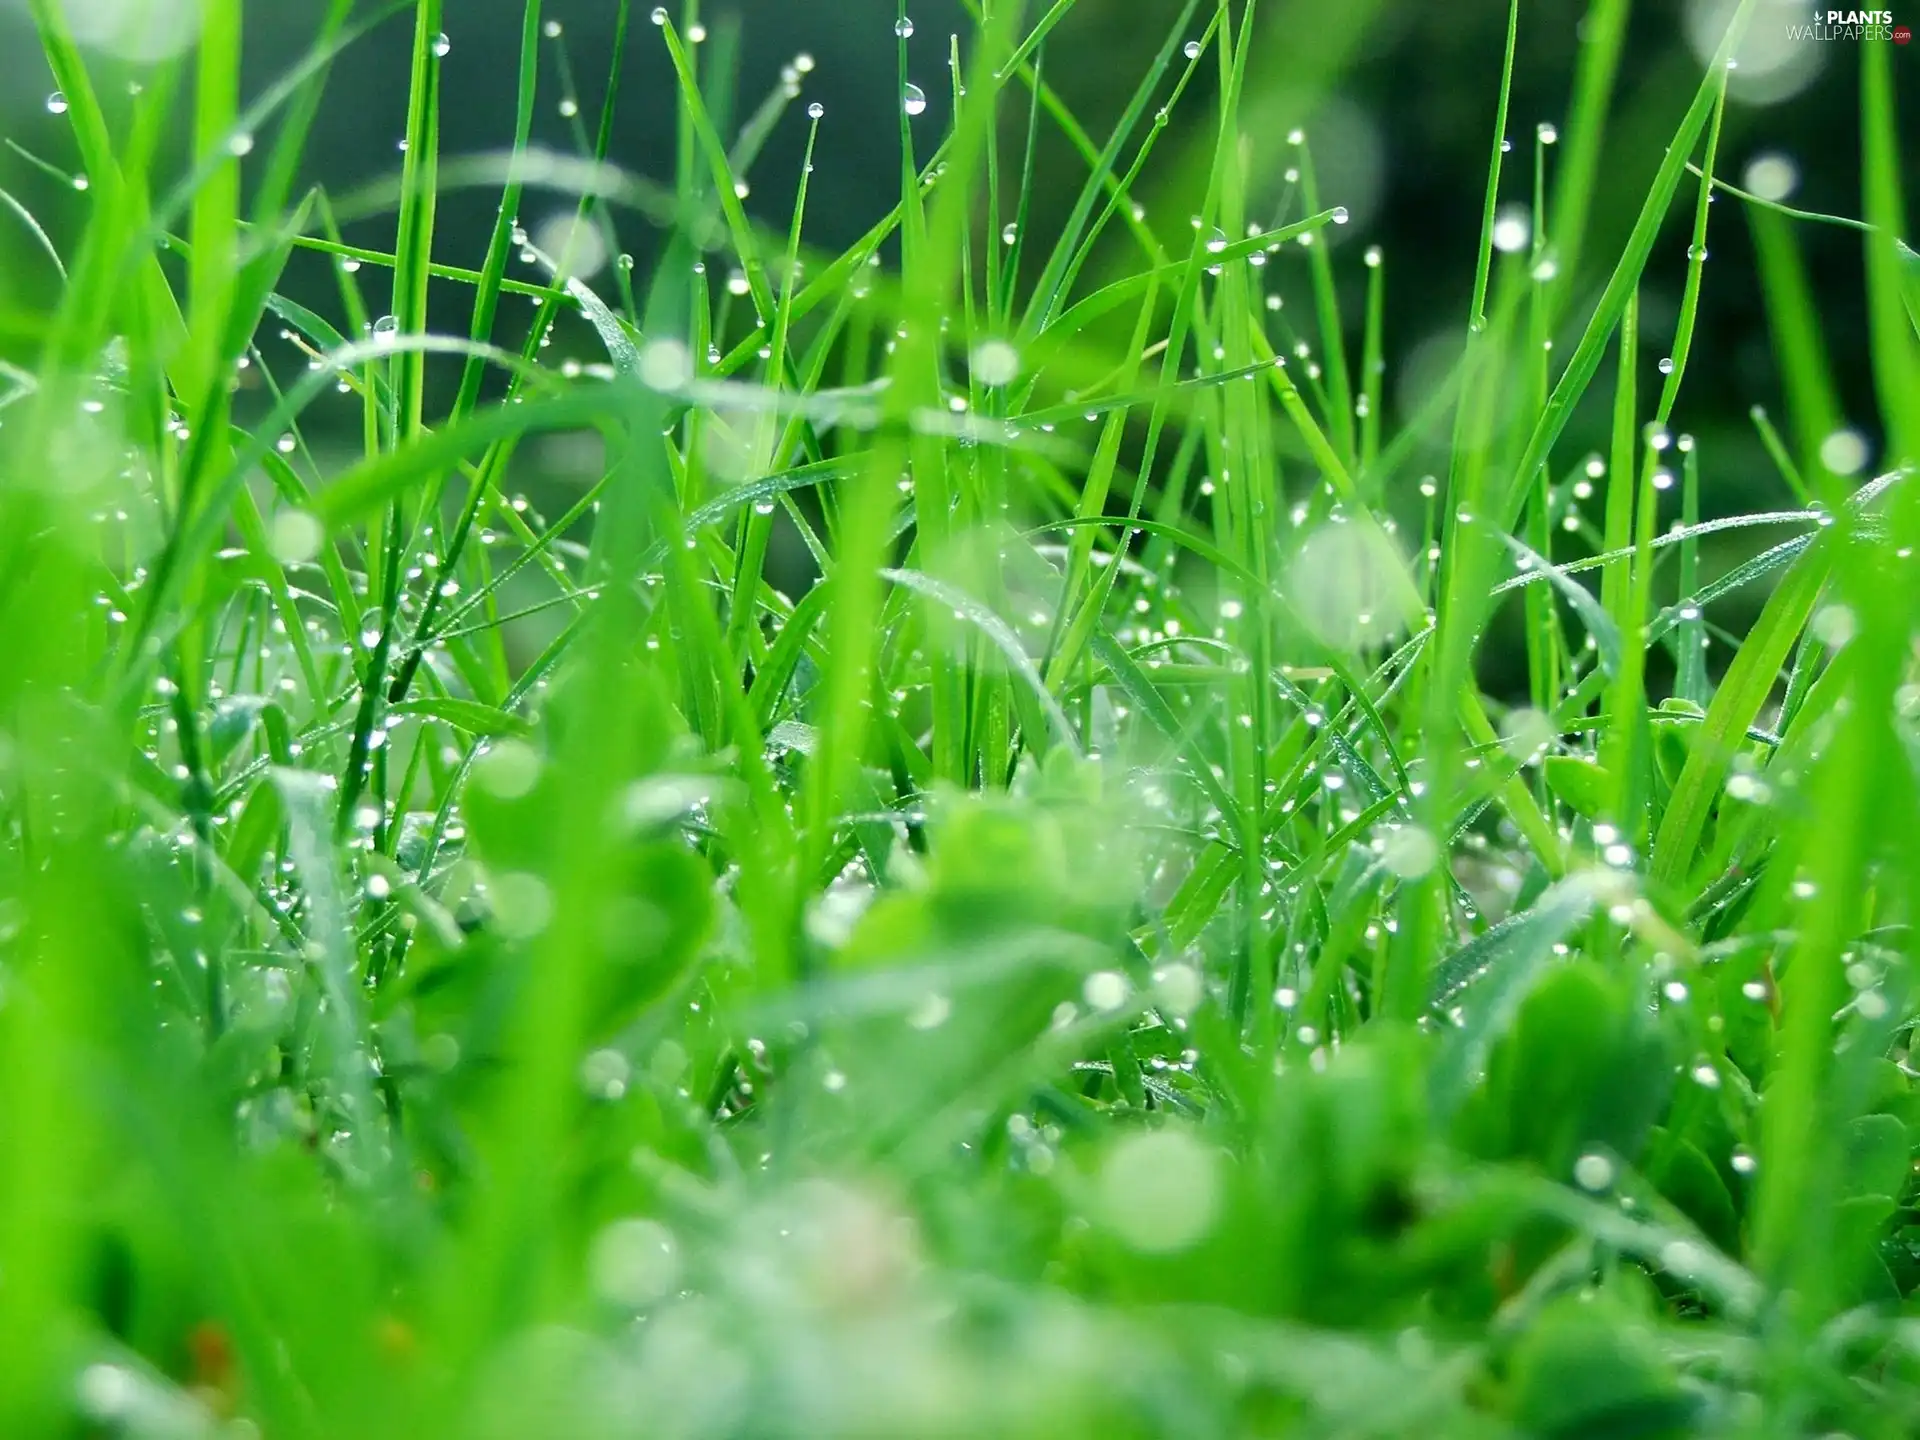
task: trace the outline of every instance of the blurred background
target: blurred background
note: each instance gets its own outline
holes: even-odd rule
[[[1350,345],[1357,346],[1368,245],[1385,252],[1388,427],[1419,409],[1458,353],[1470,288],[1508,7],[1495,0],[1265,0],[1250,108],[1252,190],[1264,221],[1289,163],[1288,131],[1307,127],[1324,203],[1347,206],[1353,223],[1332,230]],[[899,189],[894,0],[707,0],[701,54],[736,83],[715,105],[741,118],[786,84],[801,87],[750,174],[749,214],[784,232],[804,148],[809,101],[825,105],[805,233],[815,247],[840,250],[886,212]],[[1812,12],[1797,0],[1762,0],[1734,80],[1720,170],[1810,210],[1858,214],[1856,46],[1790,38]],[[1749,408],[1780,401],[1743,207],[1717,207],[1700,324],[1677,424],[1699,438],[1706,513],[1768,509],[1789,499],[1754,435]],[[1591,295],[1603,281],[1734,0],[1654,0],[1633,6],[1591,236],[1577,290]],[[338,196],[398,173],[411,20],[404,13],[382,23],[338,61],[308,159],[308,178]],[[1045,73],[1096,141],[1104,138],[1181,8],[1177,0],[1081,0],[1050,43],[1063,62]],[[1524,219],[1537,126],[1563,124],[1584,32],[1586,0],[1530,0],[1523,6],[1504,193],[1511,264],[1527,264]],[[450,0],[444,144],[449,154],[494,151],[510,143],[520,0]],[[1844,457],[1867,474],[1879,452],[1870,397],[1859,236],[1834,226],[1799,226],[1848,426]],[[546,45],[537,143],[576,151],[598,120],[618,9],[613,0],[548,0],[545,15],[561,32]],[[646,5],[634,6],[611,157],[622,167],[665,180],[673,166],[674,84]],[[0,133],[61,171],[74,166],[73,141],[46,102],[52,84],[20,0],[0,0]],[[111,86],[191,40],[190,0],[63,0]],[[1180,158],[1211,148],[1211,56],[1176,114],[1143,198],[1160,235],[1178,247],[1205,170]],[[930,98],[913,131],[923,159],[948,123],[947,37],[971,30],[961,0],[913,0],[909,73]],[[34,322],[53,297],[48,266],[0,215],[0,351],[30,359]],[[251,0],[247,7],[249,84],[256,92],[305,52],[321,8],[317,0]],[[1650,366],[1670,342],[1684,276],[1689,188],[1657,247],[1642,296],[1643,348]],[[67,246],[89,200],[15,151],[0,152],[0,181]],[[1084,166],[1052,125],[1042,122],[1031,232],[1055,228],[1084,180]],[[483,255],[494,214],[494,193],[476,188],[448,196],[440,208],[437,259],[471,266]],[[285,288],[309,305],[337,315],[336,282],[324,260],[300,255]],[[1604,443],[1604,413],[1579,415],[1556,459],[1563,468]],[[1920,154],[1915,48],[1898,64],[1910,160]],[[617,239],[644,273],[662,238],[628,214]],[[1003,164],[1017,167],[1024,143],[1024,107],[1015,96],[1002,132]],[[565,196],[529,197],[521,218],[531,231],[572,209]],[[451,285],[437,293],[435,323],[465,330],[465,296]],[[1307,267],[1271,266],[1266,283],[1306,303]],[[389,249],[391,219],[359,222],[348,238]],[[559,333],[554,354],[596,358],[590,333]],[[1437,444],[1415,460],[1415,471],[1445,469]],[[382,303],[378,276],[363,274],[370,306]],[[1721,563],[1733,563],[1747,542],[1734,538]],[[554,447],[547,463],[565,469],[566,448]]]

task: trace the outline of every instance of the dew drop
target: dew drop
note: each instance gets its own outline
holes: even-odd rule
[[[1798,187],[1800,176],[1798,166],[1791,158],[1778,152],[1766,152],[1756,156],[1749,162],[1743,175],[1744,188],[1760,199],[1777,203],[1790,197]]]
[[[1430,873],[1439,862],[1440,854],[1439,846],[1430,833],[1416,826],[1405,826],[1393,831],[1387,838],[1381,852],[1381,863],[1394,875],[1403,879],[1418,879]]]
[[[908,17],[903,16],[896,21],[894,32],[898,38],[904,39],[911,38],[915,30],[914,22]]]
[[[49,95],[45,103],[48,112],[55,115],[62,115],[68,113],[70,107],[67,98],[63,92],[56,91]]]
[[[1605,1191],[1613,1182],[1615,1173],[1613,1164],[1606,1156],[1596,1153],[1583,1154],[1575,1163],[1573,1173],[1574,1180],[1581,1188],[1590,1192]]]
[[[1858,430],[1843,428],[1830,434],[1820,443],[1819,456],[1822,464],[1835,475],[1848,476],[1856,474],[1866,466],[1869,456],[1868,441]]]
[[[1082,996],[1089,1009],[1098,1012],[1110,1012],[1118,1010],[1127,1003],[1131,987],[1125,974],[1111,970],[1102,970],[1089,975],[1083,985]]]
[[[1209,1232],[1221,1203],[1220,1165],[1213,1151],[1183,1130],[1167,1129],[1131,1135],[1117,1143],[1101,1169],[1097,1193],[1097,1209],[1105,1225],[1126,1245],[1143,1253],[1170,1254],[1189,1248]]]
[[[817,101],[809,105],[807,113],[811,120],[818,121],[824,117],[825,111],[824,105]]]
[[[979,383],[989,386],[1005,386],[1017,378],[1021,368],[1021,358],[1017,348],[1003,340],[989,339],[975,347],[970,357],[972,374]]]
[[[1183,53],[1188,60],[1197,60],[1202,52],[1202,47],[1199,41],[1191,40],[1185,43]]]
[[[432,46],[432,53],[437,58],[444,58],[451,53],[452,43],[449,36],[443,32],[435,37]]]
[[[1496,217],[1491,236],[1494,248],[1502,253],[1518,253],[1527,247],[1532,235],[1531,216],[1528,207],[1517,203],[1510,203],[1501,207]]]
[[[273,557],[283,565],[299,564],[310,560],[317,554],[324,539],[324,530],[316,518],[302,511],[285,511],[276,517],[270,535],[270,547]]]
[[[903,110],[909,117],[918,116],[926,110],[928,102],[925,93],[916,85],[908,82],[903,93]]]

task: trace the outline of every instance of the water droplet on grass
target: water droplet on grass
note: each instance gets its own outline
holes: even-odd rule
[[[1020,374],[1021,360],[1018,349],[1003,340],[992,339],[981,342],[973,351],[970,360],[972,374],[982,385],[1001,386],[1011,383]]]
[[[1573,1168],[1573,1178],[1581,1188],[1591,1192],[1604,1191],[1612,1185],[1615,1174],[1613,1163],[1605,1156],[1594,1152],[1580,1156]]]
[[[1808,629],[1812,637],[1830,649],[1837,649],[1848,643],[1857,632],[1857,622],[1853,610],[1844,604],[1834,603],[1822,607],[1813,617]]]
[[[1220,1197],[1219,1159],[1214,1151],[1182,1129],[1165,1129],[1126,1137],[1111,1150],[1099,1176],[1098,1208],[1102,1222],[1125,1244],[1145,1253],[1171,1253],[1189,1248],[1209,1231],[1218,1212]]]
[[[1502,206],[1497,214],[1492,232],[1492,243],[1495,249],[1503,253],[1518,253],[1526,248],[1531,238],[1531,212],[1525,205],[1510,203]]]
[[[1417,826],[1402,826],[1391,831],[1385,839],[1381,852],[1381,863],[1392,874],[1402,879],[1417,879],[1430,873],[1439,861],[1439,846],[1429,832]]]
[[[1183,48],[1183,53],[1188,60],[1197,60],[1202,52],[1202,46],[1198,40],[1189,40]]]
[[[824,105],[817,101],[811,103],[808,107],[808,115],[811,120],[818,121],[824,117],[825,111]]]
[[[1175,963],[1156,970],[1154,974],[1156,1002],[1174,1017],[1183,1018],[1192,1014],[1198,1007],[1204,997],[1204,988],[1201,976],[1193,966],[1183,963]]]
[[[677,390],[692,377],[692,363],[687,347],[677,339],[664,338],[649,342],[640,355],[639,374],[643,383],[655,391],[666,392]]]
[[[914,22],[908,17],[903,16],[896,21],[894,28],[895,35],[902,39],[911,38],[915,31]]]
[[[56,115],[62,115],[68,113],[70,107],[67,98],[63,92],[55,91],[48,96],[46,102],[46,108],[49,113]]]
[[[489,888],[495,926],[508,938],[528,939],[542,932],[552,920],[554,905],[551,890],[539,876],[526,872],[508,872],[491,876]]]
[[[626,1094],[631,1073],[630,1063],[624,1053],[611,1049],[601,1049],[589,1053],[582,1062],[580,1075],[583,1088],[593,1098],[608,1101],[618,1101]]]
[[[1859,473],[1867,464],[1869,454],[1867,440],[1858,430],[1843,428],[1828,435],[1821,443],[1819,453],[1821,463],[1835,475],[1850,476]]]
[[[302,511],[286,511],[276,517],[270,537],[270,547],[274,558],[283,565],[303,563],[311,560],[318,552],[324,538],[324,530],[316,518]]]
[[[442,31],[435,38],[432,45],[432,53],[437,58],[444,58],[451,53],[452,43],[448,35]]]
[[[1082,997],[1089,1009],[1096,1012],[1110,1012],[1119,1010],[1128,1000],[1131,990],[1127,977],[1118,971],[1102,970],[1088,976],[1083,984]]]
[[[926,110],[928,102],[924,91],[915,84],[907,83],[903,93],[903,107],[905,114],[911,117],[920,115]]]

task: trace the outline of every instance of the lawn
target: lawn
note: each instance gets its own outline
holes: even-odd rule
[[[518,0],[509,150],[442,148],[443,80],[471,0],[308,0],[304,57],[264,86],[242,81],[243,5],[24,0],[52,77],[57,147],[14,142],[0,179],[0,613],[0,1436],[321,1437],[1910,1436],[1920,1432],[1913,897],[1920,894],[1919,266],[1902,199],[1916,176],[1912,50],[1877,33],[1817,39],[1858,75],[1847,214],[1798,210],[1779,171],[1731,156],[1736,61],[1773,0],[1714,4],[1707,47],[1622,140],[1631,0],[1592,0],[1559,117],[1512,113],[1532,12],[1516,0],[1471,73],[1482,173],[1430,222],[1478,241],[1465,275],[1367,236],[1272,76],[1331,86],[1345,59],[1266,23],[1286,0],[1184,0],[1088,122],[1049,80],[1083,64],[1075,1],[970,0],[964,34],[895,23],[898,175],[850,247],[821,246],[807,190],[838,142],[803,55],[767,97],[738,92],[729,18],[617,1],[612,53],[577,48],[541,0]],[[375,46],[409,54],[406,136],[347,194],[306,178],[330,82]],[[1688,397],[1722,361],[1696,324],[1715,289],[1764,315],[1776,405],[1722,425]],[[1470,296],[1424,399],[1394,388],[1397,305],[1444,284]],[[625,75],[671,76],[671,125],[643,157],[613,146]],[[499,205],[488,233],[448,233],[441,203],[477,190]],[[806,163],[783,174],[763,154],[799,135]],[[1842,232],[1845,273],[1804,258]]]

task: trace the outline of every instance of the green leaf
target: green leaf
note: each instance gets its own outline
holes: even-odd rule
[[[1905,1189],[1911,1173],[1912,1145],[1906,1126],[1896,1117],[1884,1113],[1858,1116],[1847,1125],[1845,1141],[1846,1189],[1853,1195],[1901,1195]]]
[[[1729,1253],[1737,1253],[1739,1246],[1739,1222],[1733,1199],[1721,1174],[1693,1141],[1656,1129],[1650,1145],[1651,1158],[1645,1168],[1646,1178],[1717,1246]]]
[[[1678,1383],[1662,1353],[1659,1338],[1648,1326],[1607,1299],[1568,1294],[1546,1305],[1522,1340],[1512,1359],[1512,1417],[1525,1433],[1546,1440],[1675,1436],[1683,1433],[1698,1404]]]
[[[1604,812],[1613,789],[1613,781],[1609,772],[1596,761],[1578,756],[1554,755],[1543,759],[1542,768],[1548,786],[1556,796],[1578,814],[1590,820],[1599,818]]]
[[[916,592],[976,626],[992,641],[1041,707],[1057,742],[1076,754],[1080,743],[1071,723],[1046,685],[1016,633],[992,610],[950,584],[915,570],[882,569],[881,577]]]
[[[524,736],[531,733],[531,724],[523,718],[478,702],[448,697],[424,697],[403,701],[391,707],[393,713],[418,715],[442,721],[476,736],[491,737],[506,735]]]
[[[1530,991],[1554,959],[1554,947],[1589,914],[1608,877],[1580,873],[1550,888],[1533,908],[1496,925],[1443,961],[1434,977],[1432,1008],[1441,1015],[1457,1005],[1461,1009],[1460,1024],[1448,1028],[1431,1076],[1433,1107],[1439,1116],[1449,1117],[1465,1099],[1491,1047],[1512,1025]]]
[[[1900,265],[1902,297],[1916,333],[1920,335],[1920,254],[1903,241],[1896,239],[1895,245]]]

